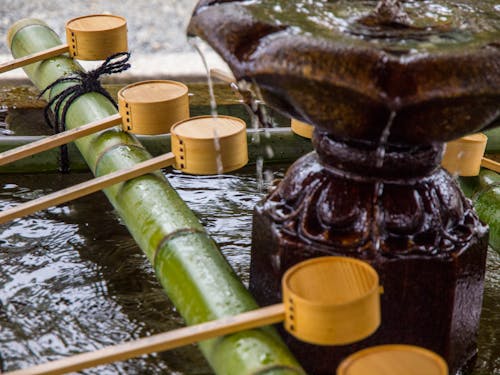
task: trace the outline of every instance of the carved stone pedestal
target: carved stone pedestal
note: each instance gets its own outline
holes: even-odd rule
[[[281,301],[280,281],[283,274],[290,266],[309,258],[328,255],[343,255],[362,259],[370,263],[379,273],[384,292],[382,296],[382,324],[374,335],[358,343],[338,347],[323,347],[302,343],[283,332],[287,343],[310,374],[332,374],[342,359],[352,352],[372,345],[402,343],[423,346],[440,354],[448,361],[451,375],[473,363],[477,351],[476,342],[481,306],[487,244],[487,229],[480,221],[453,178],[439,167],[442,151],[441,145],[411,147],[389,146],[384,150],[366,144],[348,144],[336,141],[327,134],[316,130],[314,136],[315,152],[302,157],[290,169],[281,184],[255,208],[251,260],[250,289],[261,305],[267,305]],[[334,284],[324,288],[335,288]]]

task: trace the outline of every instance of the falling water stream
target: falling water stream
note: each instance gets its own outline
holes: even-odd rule
[[[190,37],[188,40],[190,45],[195,49],[201,59],[206,72],[207,80],[207,84],[209,93],[210,101],[211,114],[214,119],[218,119],[217,103],[215,98],[213,82],[209,66],[204,54],[198,44],[199,43],[199,39],[195,37]],[[214,145],[216,156],[216,162],[217,172],[219,175],[223,173],[224,169],[222,158],[220,143],[220,138],[218,133],[215,128],[213,132]]]
[[[384,184],[382,180],[378,180],[374,185],[373,201],[374,219],[371,234],[371,238],[374,252],[378,252],[380,248],[380,244],[381,240],[380,235],[380,230],[383,226],[384,219],[383,215],[384,211],[381,201],[384,191]],[[375,166],[380,169],[383,165],[386,152],[387,142],[391,132],[391,128],[394,122],[396,115],[396,111],[391,111],[386,124],[380,136],[375,156],[376,157]]]
[[[190,37],[188,40],[189,44],[193,47],[198,54],[202,62],[206,72],[207,82],[209,92],[210,102],[211,114],[214,118],[218,118],[217,105],[214,92],[212,77],[210,73],[210,69],[206,58],[203,52],[198,44],[199,43],[199,39],[195,37]]]
[[[387,123],[384,128],[380,136],[376,152],[376,162],[375,164],[377,168],[381,168],[383,166],[385,154],[386,152],[387,142],[391,132],[391,128],[394,122],[396,115],[396,111],[391,111]]]
[[[261,136],[268,138],[270,137],[269,128],[276,126],[271,116],[269,115],[259,88],[255,82],[251,83],[243,80],[231,85],[232,89],[240,98],[240,102],[245,108],[250,117],[251,123],[251,128],[256,129],[261,129],[261,132],[255,132],[252,138],[252,143],[259,145],[261,144]],[[272,181],[272,172],[264,168],[264,155],[268,158],[273,158],[274,152],[270,145],[265,145],[262,151],[262,155],[257,157],[256,164],[256,174],[258,182],[258,187],[259,191],[263,191],[264,187]]]
[[[263,104],[264,102],[258,86],[245,81],[229,83],[233,90],[240,98],[240,103],[244,105],[250,117],[252,129],[262,129],[262,134],[255,132],[252,141],[255,144],[260,144],[260,138],[263,133],[264,137],[269,138],[270,134],[267,129],[275,126],[273,120],[269,115],[266,108]],[[207,77],[207,83],[209,92],[210,100],[211,113],[214,118],[218,117],[217,105],[214,92],[213,82],[209,66],[202,50],[199,45],[200,41],[199,38],[191,37],[188,42],[197,52],[201,59],[206,71]],[[272,181],[272,173],[264,169],[264,156],[257,157],[256,166],[256,170],[259,191],[263,191],[265,184]],[[219,174],[223,173],[222,157],[220,151],[220,138],[216,131],[214,131],[214,144],[216,152],[216,157],[217,169]],[[262,150],[266,157],[273,158],[274,152],[270,145],[266,145]]]

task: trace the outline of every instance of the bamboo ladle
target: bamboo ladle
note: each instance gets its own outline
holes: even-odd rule
[[[449,375],[448,368],[446,361],[442,357],[427,349],[413,345],[391,344],[389,345],[381,345],[367,348],[352,354],[343,360],[337,369],[336,375]]]
[[[172,152],[140,163],[131,168],[113,172],[28,202],[0,212],[0,224],[98,191],[120,182],[128,180],[164,167],[172,165],[184,172],[194,174],[213,174],[227,172],[240,168],[248,162],[248,154],[245,122],[239,119],[226,116],[217,117],[203,116],[188,119],[189,113],[187,98],[187,89],[182,91],[186,100],[179,100],[175,94],[172,100],[172,81],[146,81],[123,88],[119,93],[120,111],[124,115],[113,115],[103,120],[107,125],[122,122],[127,131],[137,131],[148,134],[171,132]],[[93,126],[102,126],[99,121],[88,125],[86,129]],[[25,156],[22,151],[16,154]],[[71,131],[70,136],[78,132]],[[53,144],[51,139],[47,144]],[[60,138],[54,140],[59,143]],[[178,121],[172,126],[174,120]]]
[[[27,202],[6,210],[0,211],[0,224],[6,223],[14,219],[26,216],[35,212],[82,197],[106,188],[120,182],[128,180],[154,171],[173,164],[176,156],[172,153],[168,153],[137,164],[134,167],[110,173],[53,193]]]
[[[360,340],[372,334],[380,325],[380,297],[381,289],[377,272],[368,264],[357,259],[342,257],[321,257],[302,262],[289,269],[282,278],[283,303],[278,304],[234,316],[183,328],[86,353],[81,354],[22,370],[10,372],[9,375],[22,375],[61,374],[159,351],[163,351],[215,337],[284,321],[286,330],[301,340],[318,345],[342,345]]]
[[[483,156],[484,154],[487,142],[487,136],[482,133],[475,133],[447,143],[442,162],[442,166],[451,173],[461,176],[474,176],[478,175],[481,167],[483,167],[494,171],[500,174],[500,163]]]
[[[179,122],[171,127],[171,140],[173,152],[168,153],[137,164],[131,168],[113,172],[70,187],[0,212],[0,224],[13,220],[56,205],[88,195],[113,185],[154,171],[161,168],[173,165],[181,171],[192,174],[214,174],[228,172],[243,167],[248,161],[248,156],[246,132],[246,125],[242,120],[228,116],[220,116],[216,119],[209,116],[200,116]]]
[[[84,60],[104,60],[111,55],[128,50],[126,21],[122,16],[100,14],[102,15],[89,15],[72,19],[66,23],[66,35],[67,43],[17,59],[1,64],[0,65],[0,73],[2,73],[27,65],[66,53],[77,59]]]
[[[87,135],[121,124],[124,131],[139,134],[146,134],[150,135],[168,133],[173,124],[189,117],[189,107],[188,88],[180,82],[165,80],[153,80],[135,83],[122,88],[118,93],[119,114],[112,115],[97,121],[66,131],[50,136],[23,146],[0,153],[0,166],[19,160],[26,157],[67,143]]]

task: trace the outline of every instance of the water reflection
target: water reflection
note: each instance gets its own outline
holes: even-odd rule
[[[479,356],[474,375],[500,375],[500,316],[499,312],[500,290],[500,255],[491,249],[488,254],[486,279],[479,335]]]
[[[0,350],[7,370],[25,367],[61,357],[172,329],[182,325],[182,321],[166,298],[147,261],[126,230],[118,221],[103,194],[96,194],[0,227],[0,254],[2,271],[0,275]],[[200,353],[192,346],[163,354],[144,357],[85,371],[84,374],[209,374],[210,370]],[[55,176],[40,182],[40,176],[8,176],[9,187],[0,198],[1,209],[50,192],[87,179],[90,175],[72,175],[64,177]]]
[[[280,0],[253,0],[245,2],[245,8],[260,20],[277,25],[295,25],[287,28],[288,32],[297,35],[305,35],[328,39],[346,40],[351,46],[375,43],[386,49],[392,49],[414,53],[446,48],[466,48],[476,43],[474,39],[493,38],[498,34],[500,28],[497,0],[484,0],[480,2],[471,0],[440,0],[438,4],[432,0],[400,2],[401,10],[408,22],[396,23],[398,32],[394,33],[388,27],[381,27],[375,22],[366,22],[378,2],[367,0],[342,0],[332,1],[326,0],[285,2]],[[270,35],[265,38],[273,38],[277,35]]]
[[[0,227],[0,351],[8,371],[61,357],[172,329],[182,325],[182,321],[157,282],[149,264],[113,211],[103,194],[99,193],[31,216]],[[248,167],[234,175],[195,177],[173,172],[166,173],[169,179],[218,243],[227,258],[240,277],[247,283],[248,277],[252,206],[265,195],[260,190],[254,167]],[[173,351],[143,357],[84,371],[86,374],[211,374],[210,369],[195,347],[190,346]],[[500,345],[500,317],[497,312],[500,298],[500,257],[490,250],[481,330],[479,368],[473,375],[500,374],[500,360],[497,355]],[[67,176],[51,175],[49,179],[39,176],[0,176],[0,210],[82,181],[90,177],[86,174],[72,174]],[[285,166],[272,167],[273,178],[282,177]]]

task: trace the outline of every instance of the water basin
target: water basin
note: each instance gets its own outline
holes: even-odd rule
[[[122,341],[145,336],[181,326],[182,320],[164,294],[147,260],[119,220],[104,195],[98,193],[0,227],[0,351],[8,371],[76,353],[91,350]],[[261,183],[255,174],[255,167],[247,167],[237,173],[223,176],[195,177],[167,171],[168,178],[217,242],[232,266],[244,282],[248,282],[251,222],[253,206],[266,194],[257,187]],[[479,358],[474,375],[500,375],[500,361],[498,357],[500,334],[500,318],[497,313],[497,306],[500,299],[500,256],[490,249],[489,254],[479,344]],[[193,345],[185,348],[84,371],[85,374],[211,374],[210,369],[201,355]],[[43,177],[36,175],[1,175],[0,210],[16,204],[90,178],[89,173]],[[282,177],[287,165],[267,166],[275,178]]]
[[[396,114],[388,141],[394,143],[421,144],[448,141],[489,126],[499,116],[498,107],[500,80],[500,21],[495,0],[478,2],[473,0],[401,1],[401,15],[390,18],[372,17],[377,1],[330,1],[326,0],[290,2],[279,0],[232,1],[224,0],[203,0],[198,4],[189,27],[189,32],[206,40],[226,61],[237,78],[256,82],[266,102],[290,116],[322,128],[339,139],[371,141],[379,140],[392,111]]]

